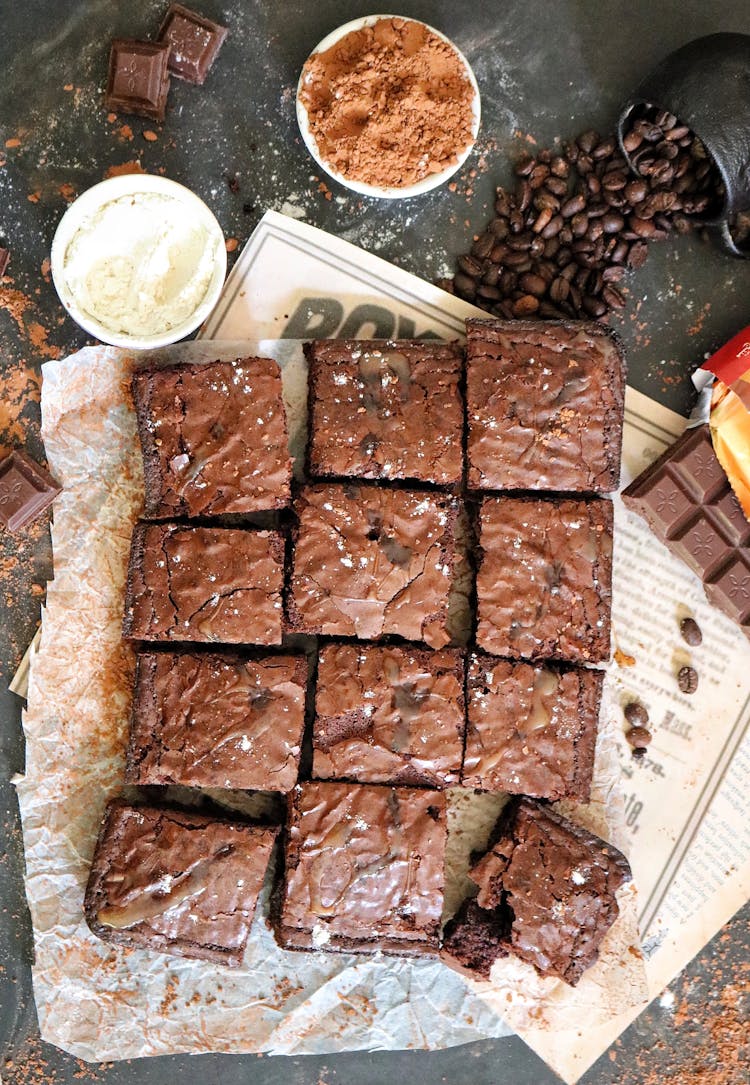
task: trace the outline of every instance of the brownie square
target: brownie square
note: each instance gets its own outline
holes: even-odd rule
[[[119,799],[109,803],[96,847],[84,900],[84,915],[93,933],[105,941],[234,966],[240,965],[278,829],[173,809],[132,805]]]
[[[412,786],[444,787],[459,783],[464,737],[464,661],[461,653],[454,649],[432,651],[410,647],[333,643],[320,649],[313,732],[313,777],[319,779],[344,779],[364,783],[388,783]]]
[[[321,340],[308,344],[310,425],[308,451],[308,473],[314,477],[415,480],[450,486],[458,484],[462,476],[463,399],[460,389],[464,352],[458,345],[408,340]]]
[[[127,39],[113,39],[111,46],[105,102],[106,108],[113,111],[136,114],[158,122],[164,121],[170,80],[168,70],[169,46],[156,42]]]
[[[397,490],[370,485],[321,484],[303,487],[295,506],[299,523],[294,535],[293,567],[287,615],[292,631],[374,640],[391,633],[438,648],[466,633],[465,559],[459,548],[459,503],[454,497],[429,491]]]
[[[597,322],[468,320],[467,387],[469,485],[474,489],[567,491],[603,493],[616,490],[619,482],[626,371],[623,350],[617,335]]]
[[[200,15],[177,3],[171,3],[158,34],[159,41],[169,46],[169,70],[178,78],[199,85],[203,84],[228,33],[227,28]]]
[[[597,958],[601,942],[620,912],[615,893],[631,876],[627,860],[616,848],[536,801],[525,798],[512,800],[504,809],[492,835],[489,849],[468,874],[479,888],[477,904],[486,910],[500,909],[508,916],[511,952],[534,966],[541,975],[555,976],[574,986]]]
[[[566,797],[585,802],[589,800],[603,679],[602,672],[587,668],[509,661],[477,653],[470,660],[467,681],[467,709],[468,717],[462,779],[463,786],[482,790],[515,793],[554,800]]]
[[[301,656],[275,655],[254,659],[230,655],[161,652],[138,654],[125,782],[138,785],[180,785],[288,792],[297,781],[304,722],[307,663]]]
[[[280,644],[282,636],[282,593],[285,543],[280,533],[255,530],[140,523],[134,528],[127,581],[123,636],[146,641],[188,641],[223,643]]]
[[[144,464],[145,516],[154,519],[242,514],[284,507],[289,503],[292,468],[288,448],[287,426],[278,363],[268,358],[244,358],[231,362],[215,362],[205,365],[177,364],[162,368],[153,366],[135,372],[132,387]]]
[[[477,576],[478,622],[476,638],[479,646],[494,655],[531,659],[556,658],[566,661],[596,663],[610,658],[610,638],[613,511],[610,501],[603,499],[576,499],[497,497],[482,500],[480,516],[480,565]]]
[[[443,899],[446,820],[444,797],[439,791],[313,782],[298,786],[289,796],[285,883],[276,922],[278,942],[287,948],[418,954],[437,952]]]

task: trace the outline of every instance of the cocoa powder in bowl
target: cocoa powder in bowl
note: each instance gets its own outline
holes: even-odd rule
[[[383,188],[408,188],[455,164],[475,139],[473,105],[476,93],[463,58],[451,44],[420,22],[398,18],[383,18],[368,26],[350,31],[331,47],[311,55],[303,69],[299,93],[320,158],[345,179]]]

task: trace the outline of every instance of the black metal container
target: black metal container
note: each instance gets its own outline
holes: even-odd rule
[[[717,228],[726,247],[736,256],[750,258],[750,239],[744,237],[741,225],[750,215],[750,35],[735,33],[716,33],[691,41],[666,57],[645,79],[622,110],[618,124],[618,137],[623,155],[637,174],[637,168],[622,143],[629,115],[637,107],[650,106],[675,114],[681,124],[688,125],[703,144],[715,163],[725,187],[725,201],[719,213],[706,220],[706,224]]]

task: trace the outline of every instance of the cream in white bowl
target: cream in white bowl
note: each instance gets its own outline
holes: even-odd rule
[[[300,131],[308,151],[320,167],[331,177],[342,185],[360,194],[379,198],[396,199],[420,195],[446,182],[464,163],[473,149],[479,130],[481,110],[479,89],[469,63],[454,43],[439,31],[420,20],[404,16],[380,14],[356,19],[337,28],[319,43],[305,62],[297,87],[296,110]],[[414,24],[446,45],[457,61],[471,90],[471,133],[465,145],[457,146],[451,161],[443,169],[433,169],[417,181],[409,184],[380,184],[368,183],[338,169],[318,144],[304,99],[309,96],[310,86],[309,66],[313,60],[330,52],[348,35],[374,26],[382,21]]]
[[[109,179],[84,192],[70,207],[58,226],[52,246],[51,265],[54,283],[63,305],[84,329],[105,343],[138,349],[154,348],[178,341],[197,329],[213,309],[223,286],[226,270],[226,252],[223,232],[210,210],[193,192],[175,182],[158,176],[135,174]]]

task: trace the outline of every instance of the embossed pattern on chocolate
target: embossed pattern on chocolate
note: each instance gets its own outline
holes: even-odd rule
[[[616,489],[619,482],[626,366],[619,341],[612,331],[595,322],[563,322],[468,320],[467,325],[467,395],[469,486],[481,490],[540,490],[605,493]]]
[[[23,530],[48,508],[61,491],[61,487],[56,483],[49,473],[21,450],[15,450],[0,462],[0,524],[12,532]]]
[[[463,399],[459,390],[464,351],[458,345],[416,340],[322,340],[308,344],[310,427],[308,447],[308,466],[311,477],[370,478],[413,480],[453,486],[462,480]]]
[[[598,663],[610,658],[612,543],[613,514],[611,502],[605,499],[578,499],[496,497],[483,499],[480,512],[480,565],[477,576],[478,617],[477,644],[492,654],[514,658],[533,659],[554,658],[572,663]]]
[[[134,806],[120,799],[108,804],[95,852],[84,901],[85,918],[94,934],[107,941],[235,966],[240,965],[278,828],[158,807]]]
[[[663,455],[628,486],[622,496],[625,504],[643,517],[657,536],[701,578],[708,599],[738,624],[746,636],[750,636],[750,526],[731,488],[724,471],[713,449],[708,425],[704,424],[687,430]]]
[[[254,530],[140,523],[133,531],[122,633],[132,639],[148,641],[186,641],[219,643],[280,644],[282,636],[282,591],[285,543],[280,533]]]
[[[590,668],[508,661],[477,653],[470,658],[467,679],[467,708],[468,718],[462,784],[466,787],[528,795],[553,800],[569,797],[583,802],[589,799],[603,678],[603,673]]]
[[[327,644],[320,651],[317,679],[315,719],[313,729],[313,777],[321,779],[345,779],[362,783],[385,783],[442,787],[459,783],[464,733],[463,655],[454,648],[434,652],[409,646],[353,644]]]
[[[289,797],[285,884],[276,923],[280,944],[293,948],[344,950],[348,952],[396,952],[406,954],[435,953],[438,947],[443,896],[446,820],[444,796],[440,791],[313,782],[298,786]]]
[[[159,41],[169,47],[169,71],[177,77],[199,85],[203,84],[228,33],[227,28],[177,3],[171,3],[158,34]]]
[[[170,82],[168,70],[169,46],[162,43],[129,39],[114,39],[111,46],[105,104],[109,110],[140,115],[161,123],[165,117],[167,99]]]
[[[251,659],[233,655],[161,652],[138,655],[125,782],[140,785],[178,785],[262,790],[288,792],[297,781],[302,739],[308,662],[301,656],[272,655]]]

